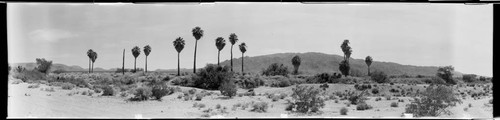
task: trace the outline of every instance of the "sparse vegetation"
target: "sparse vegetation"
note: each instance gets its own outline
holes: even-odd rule
[[[293,92],[292,96],[293,100],[294,101],[287,103],[290,104],[297,110],[297,111],[302,113],[315,112],[320,108],[324,107],[324,99],[320,97],[320,90],[313,87],[307,86],[296,85],[295,88],[292,88]]]
[[[263,70],[262,74],[268,76],[274,76],[279,75],[284,76],[288,76],[289,72],[288,67],[287,67],[282,64],[274,63],[270,65],[269,66],[267,69]]]
[[[406,113],[411,113],[418,117],[423,116],[438,116],[444,113],[444,114],[448,114],[451,112],[446,108],[457,105],[455,104],[457,103],[461,103],[461,100],[456,97],[453,93],[453,88],[442,85],[432,85],[428,87],[424,90],[426,91],[422,93],[421,97],[416,99],[412,102],[406,106]]]
[[[268,103],[264,102],[258,102],[254,104],[253,105],[253,109],[251,111],[262,113],[260,112],[267,112],[268,107]]]
[[[343,115],[347,115],[348,109],[344,107],[343,106],[340,110],[340,114]]]

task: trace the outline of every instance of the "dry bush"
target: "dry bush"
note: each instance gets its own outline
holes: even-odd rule
[[[68,83],[63,83],[61,87],[63,88],[61,89],[67,90],[71,90],[76,86],[74,84]]]
[[[253,105],[253,109],[251,111],[257,112],[261,113],[259,112],[267,112],[268,107],[268,103],[266,102],[258,102],[254,104]]]
[[[418,117],[423,116],[438,116],[444,113],[444,114],[448,114],[452,113],[446,108],[457,105],[455,104],[458,103],[462,103],[460,99],[459,100],[457,96],[455,96],[453,92],[453,88],[442,85],[432,85],[428,87],[427,87],[425,92],[423,92],[420,98],[421,99],[416,99],[406,106],[406,113],[411,113]]]
[[[343,106],[340,110],[340,114],[343,115],[347,115],[348,109],[344,107]]]
[[[296,87],[291,90],[293,90],[292,99],[293,97],[293,102],[289,102],[288,104],[291,104],[293,109],[294,108],[299,112],[305,113],[312,112],[317,112],[319,109],[320,108],[324,107],[324,99],[320,97],[320,90],[311,86],[305,86],[297,85]]]

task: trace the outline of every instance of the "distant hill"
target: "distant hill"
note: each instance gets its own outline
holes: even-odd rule
[[[299,55],[302,60],[299,70],[302,74],[313,74],[327,72],[329,73],[338,72],[339,64],[342,60],[344,56],[337,55],[327,54],[315,52],[310,52],[306,53],[281,53],[265,55],[250,57],[246,56],[244,60],[245,62],[245,72],[259,73],[273,63],[282,63],[286,66],[292,71],[293,67],[291,60],[295,55]],[[371,67],[371,71],[375,71],[377,70],[382,71],[389,75],[400,75],[405,74],[413,76],[420,75],[431,76],[435,76],[438,67],[434,66],[423,66],[403,65],[396,63],[391,62],[387,62],[373,61]],[[367,67],[363,59],[355,59],[351,58],[350,62],[351,66],[351,70],[360,72],[361,74],[366,75],[367,73]],[[88,71],[88,68],[83,68],[79,66],[69,66],[62,64],[54,63],[51,70],[62,69],[68,71]],[[10,65],[13,67],[22,66],[28,69],[32,69],[36,67],[36,63],[15,63]],[[241,57],[233,59],[234,69],[237,73],[241,71]],[[178,69],[157,69],[153,71],[161,72],[176,73]],[[105,69],[96,67],[93,71],[116,71],[117,68]],[[231,65],[229,60],[221,61],[221,65]],[[192,69],[181,68],[182,73],[186,72],[191,73]],[[461,77],[462,73],[455,71],[454,76]]]
[[[57,63],[53,63],[52,68],[51,66],[51,71],[59,70],[72,71],[88,71],[88,68],[83,68],[79,66],[73,65],[74,66],[70,66],[63,64]],[[14,63],[10,64],[13,68],[18,66],[22,66],[26,68],[27,69],[33,69],[37,66],[36,63]],[[110,71],[111,69],[109,70],[97,67],[94,67],[94,71]]]
[[[309,52],[307,53],[281,53],[266,55],[250,57],[246,56],[244,60],[245,64],[244,68],[245,72],[259,73],[273,63],[282,63],[286,66],[291,70],[293,70],[293,66],[291,60],[295,55],[299,55],[302,60],[299,70],[301,72],[304,74],[313,74],[326,72],[330,73],[334,72],[338,72],[339,64],[343,59],[344,56],[327,54],[315,52]],[[389,75],[400,75],[405,74],[414,76],[419,75],[431,76],[435,76],[438,67],[434,66],[423,66],[403,65],[396,63],[391,62],[387,62],[373,61],[371,68],[372,72],[376,70],[382,71]],[[350,58],[351,70],[357,70],[363,74],[367,74],[367,66],[365,63],[364,59],[356,59]],[[234,70],[240,73],[241,69],[241,57],[240,57],[233,60]],[[221,65],[230,65],[230,60],[226,60],[222,62],[221,61]],[[459,72],[455,72],[453,76],[460,76],[463,74]]]

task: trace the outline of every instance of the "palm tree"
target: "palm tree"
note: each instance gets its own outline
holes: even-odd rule
[[[229,40],[232,45],[231,46],[231,61],[230,59],[231,63],[231,71],[233,71],[233,60],[232,62],[233,58],[233,52],[232,52],[234,44],[238,41],[238,37],[235,33],[231,33],[229,37]]]
[[[297,55],[292,58],[292,63],[295,69],[294,70],[294,74],[298,74],[298,70],[301,63],[301,58]]]
[[[368,68],[368,75],[370,75],[370,65],[371,65],[373,60],[372,57],[368,56],[365,58],[365,63],[367,64]]]
[[[148,45],[147,44],[144,48],[144,52],[146,56],[145,67],[145,71],[147,74],[147,58],[151,51],[151,47]]]
[[[94,50],[90,49],[87,51],[87,55],[89,58],[89,73],[91,73],[91,61],[93,53],[93,51]]]
[[[94,51],[91,59],[92,61],[92,74],[93,72],[94,65],[96,58],[97,60],[97,56],[98,56],[96,52]]]
[[[341,48],[344,54],[344,60],[340,63],[339,68],[339,69],[342,73],[345,76],[349,75],[350,68],[349,61],[350,55],[352,54],[352,50],[350,46],[347,44],[349,44],[349,40],[345,39],[347,40],[344,40],[341,46]]]
[[[245,43],[244,42],[239,45],[240,50],[242,53],[242,74],[244,74],[244,54],[247,50],[247,47]]]
[[[218,50],[218,66],[220,63],[220,51],[225,47],[226,43],[227,42],[223,39],[225,38],[219,37],[217,38],[216,39],[216,44],[215,44]]]
[[[178,53],[178,74],[176,75],[180,76],[180,53],[183,49],[185,44],[185,40],[184,42],[183,38],[179,37],[174,41],[173,40],[173,44],[175,48]]]
[[[197,26],[198,27],[193,28],[192,30],[192,34],[195,38],[196,39],[195,44],[194,58],[193,73],[196,73],[196,59],[197,45],[197,41],[203,36],[204,32],[201,28]]]
[[[132,53],[135,59],[134,62],[134,74],[136,71],[136,61],[137,57],[140,55],[140,51],[141,52],[139,47],[137,46],[136,46],[132,49]]]

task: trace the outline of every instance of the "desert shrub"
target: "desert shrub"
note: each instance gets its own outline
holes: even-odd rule
[[[388,83],[389,81],[388,77],[387,76],[384,72],[380,71],[375,71],[371,73],[370,72],[370,76],[372,80],[378,83]]]
[[[63,69],[58,69],[53,71],[51,72],[57,74],[65,73],[67,71]]]
[[[204,96],[204,94],[200,93],[199,93],[194,96],[196,97],[195,100],[197,101],[201,101]]]
[[[148,87],[140,87],[136,89],[135,90],[134,94],[136,99],[140,101],[149,99],[152,95],[152,89]]]
[[[373,88],[375,89],[372,89],[371,93],[372,91],[372,94],[378,94],[379,92],[378,88]]]
[[[272,101],[274,102],[279,100],[281,98],[278,96],[272,95],[274,96],[271,96]]]
[[[43,58],[36,58],[36,61],[37,67],[35,67],[35,70],[37,70],[42,73],[47,74],[48,74],[49,71],[52,65],[52,61],[48,61]]]
[[[443,79],[439,77],[433,76],[435,77],[429,77],[422,80],[424,82],[427,84],[446,84],[446,81]]]
[[[274,63],[270,65],[269,64],[268,68],[262,71],[262,74],[268,76],[274,76],[279,75],[284,76],[288,76],[289,72],[288,67],[287,67],[282,64]]]
[[[224,81],[219,88],[222,95],[230,97],[230,98],[236,95],[237,90],[236,87],[237,87],[234,82],[235,81],[229,80],[228,81]]]
[[[291,90],[293,90],[293,94],[291,95],[293,99],[293,102],[291,102],[287,103],[293,105],[293,109],[294,108],[299,112],[305,113],[310,112],[316,112],[320,108],[324,107],[324,99],[320,97],[320,90],[315,88],[311,86],[303,86],[297,85],[296,87]]]
[[[374,108],[372,106],[367,104],[368,103],[363,102],[361,103],[360,103],[356,106],[356,110],[368,110]]]
[[[340,110],[340,114],[343,115],[347,115],[348,109],[344,107],[343,106]]]
[[[392,107],[398,107],[398,103],[397,102],[393,102],[389,105]]]
[[[153,86],[151,90],[152,94],[153,97],[158,100],[161,100],[162,97],[168,95],[173,94],[174,92],[174,88],[168,86],[164,84],[160,84],[162,85],[157,85]]]
[[[453,88],[442,85],[430,85],[430,86],[426,88],[425,92],[421,93],[422,94],[420,98],[421,99],[416,99],[406,106],[406,110],[405,108],[406,113],[411,113],[418,117],[423,116],[438,116],[442,114],[443,113],[448,114],[451,112],[446,108],[453,106],[455,106],[457,102],[461,104],[461,100],[456,97],[453,93]]]
[[[41,87],[40,86],[40,84],[31,84],[33,85],[29,85],[28,88],[32,88],[33,89]]]
[[[252,76],[246,75],[248,76],[242,76],[240,80],[237,83],[241,88],[248,89],[254,88],[264,85],[264,79],[259,76]]]
[[[350,104],[352,104],[356,105],[360,103],[363,103],[365,98],[364,96],[367,94],[367,91],[362,91],[364,92],[348,92],[347,95],[347,99],[349,100]]]
[[[383,99],[380,97],[378,97],[374,100],[377,101],[381,101]]]
[[[365,75],[367,73],[364,73],[357,69],[351,69],[349,75],[356,77],[361,77]]]
[[[233,72],[230,71],[230,67],[228,66],[224,66],[224,67],[212,64],[208,64],[207,66],[199,70],[199,71],[194,78],[194,83],[196,87],[205,89],[214,90],[218,89],[224,81],[228,81],[233,78]]]
[[[320,84],[320,89],[321,87],[324,91],[325,90],[330,87],[329,86],[329,85],[325,83],[321,85]]]
[[[14,72],[20,73],[26,70],[27,69],[21,66],[17,66],[14,70]]]
[[[367,89],[371,89],[371,85],[367,84],[365,84],[359,85],[357,84],[354,86],[356,90],[363,91]]]
[[[456,82],[453,78],[453,74],[454,68],[453,66],[447,66],[443,67],[439,67],[437,71],[436,76],[440,77],[441,78],[446,81],[447,84],[456,84]]]
[[[267,112],[268,107],[268,103],[266,102],[258,102],[254,104],[253,105],[253,109],[251,111],[257,112],[261,113],[259,112]]]
[[[106,96],[114,96],[114,90],[111,86],[107,85],[107,86],[102,87],[103,91],[103,94],[101,95]]]
[[[310,77],[307,79],[307,83],[337,83],[339,78],[341,78],[341,74],[334,73],[333,75],[332,75],[328,73],[322,73],[318,74],[314,75],[316,76]]]
[[[72,90],[75,86],[74,84],[68,83],[63,83],[62,85],[62,89],[68,90]]]
[[[23,82],[27,82],[29,80],[44,80],[46,79],[46,75],[44,73],[34,70],[24,70],[18,73],[13,74],[13,76],[14,78],[22,80]]]
[[[176,77],[171,80],[171,82],[173,85],[177,85],[189,87],[194,87],[195,85],[195,81],[193,80],[193,76],[179,76],[181,77]]]
[[[193,89],[188,90],[188,93],[192,95],[196,93],[197,90],[193,88]]]
[[[462,77],[463,81],[469,83],[477,81],[476,80],[477,75],[473,74],[463,74]]]
[[[215,107],[216,109],[220,109],[221,107],[220,103],[219,105],[218,103]]]

